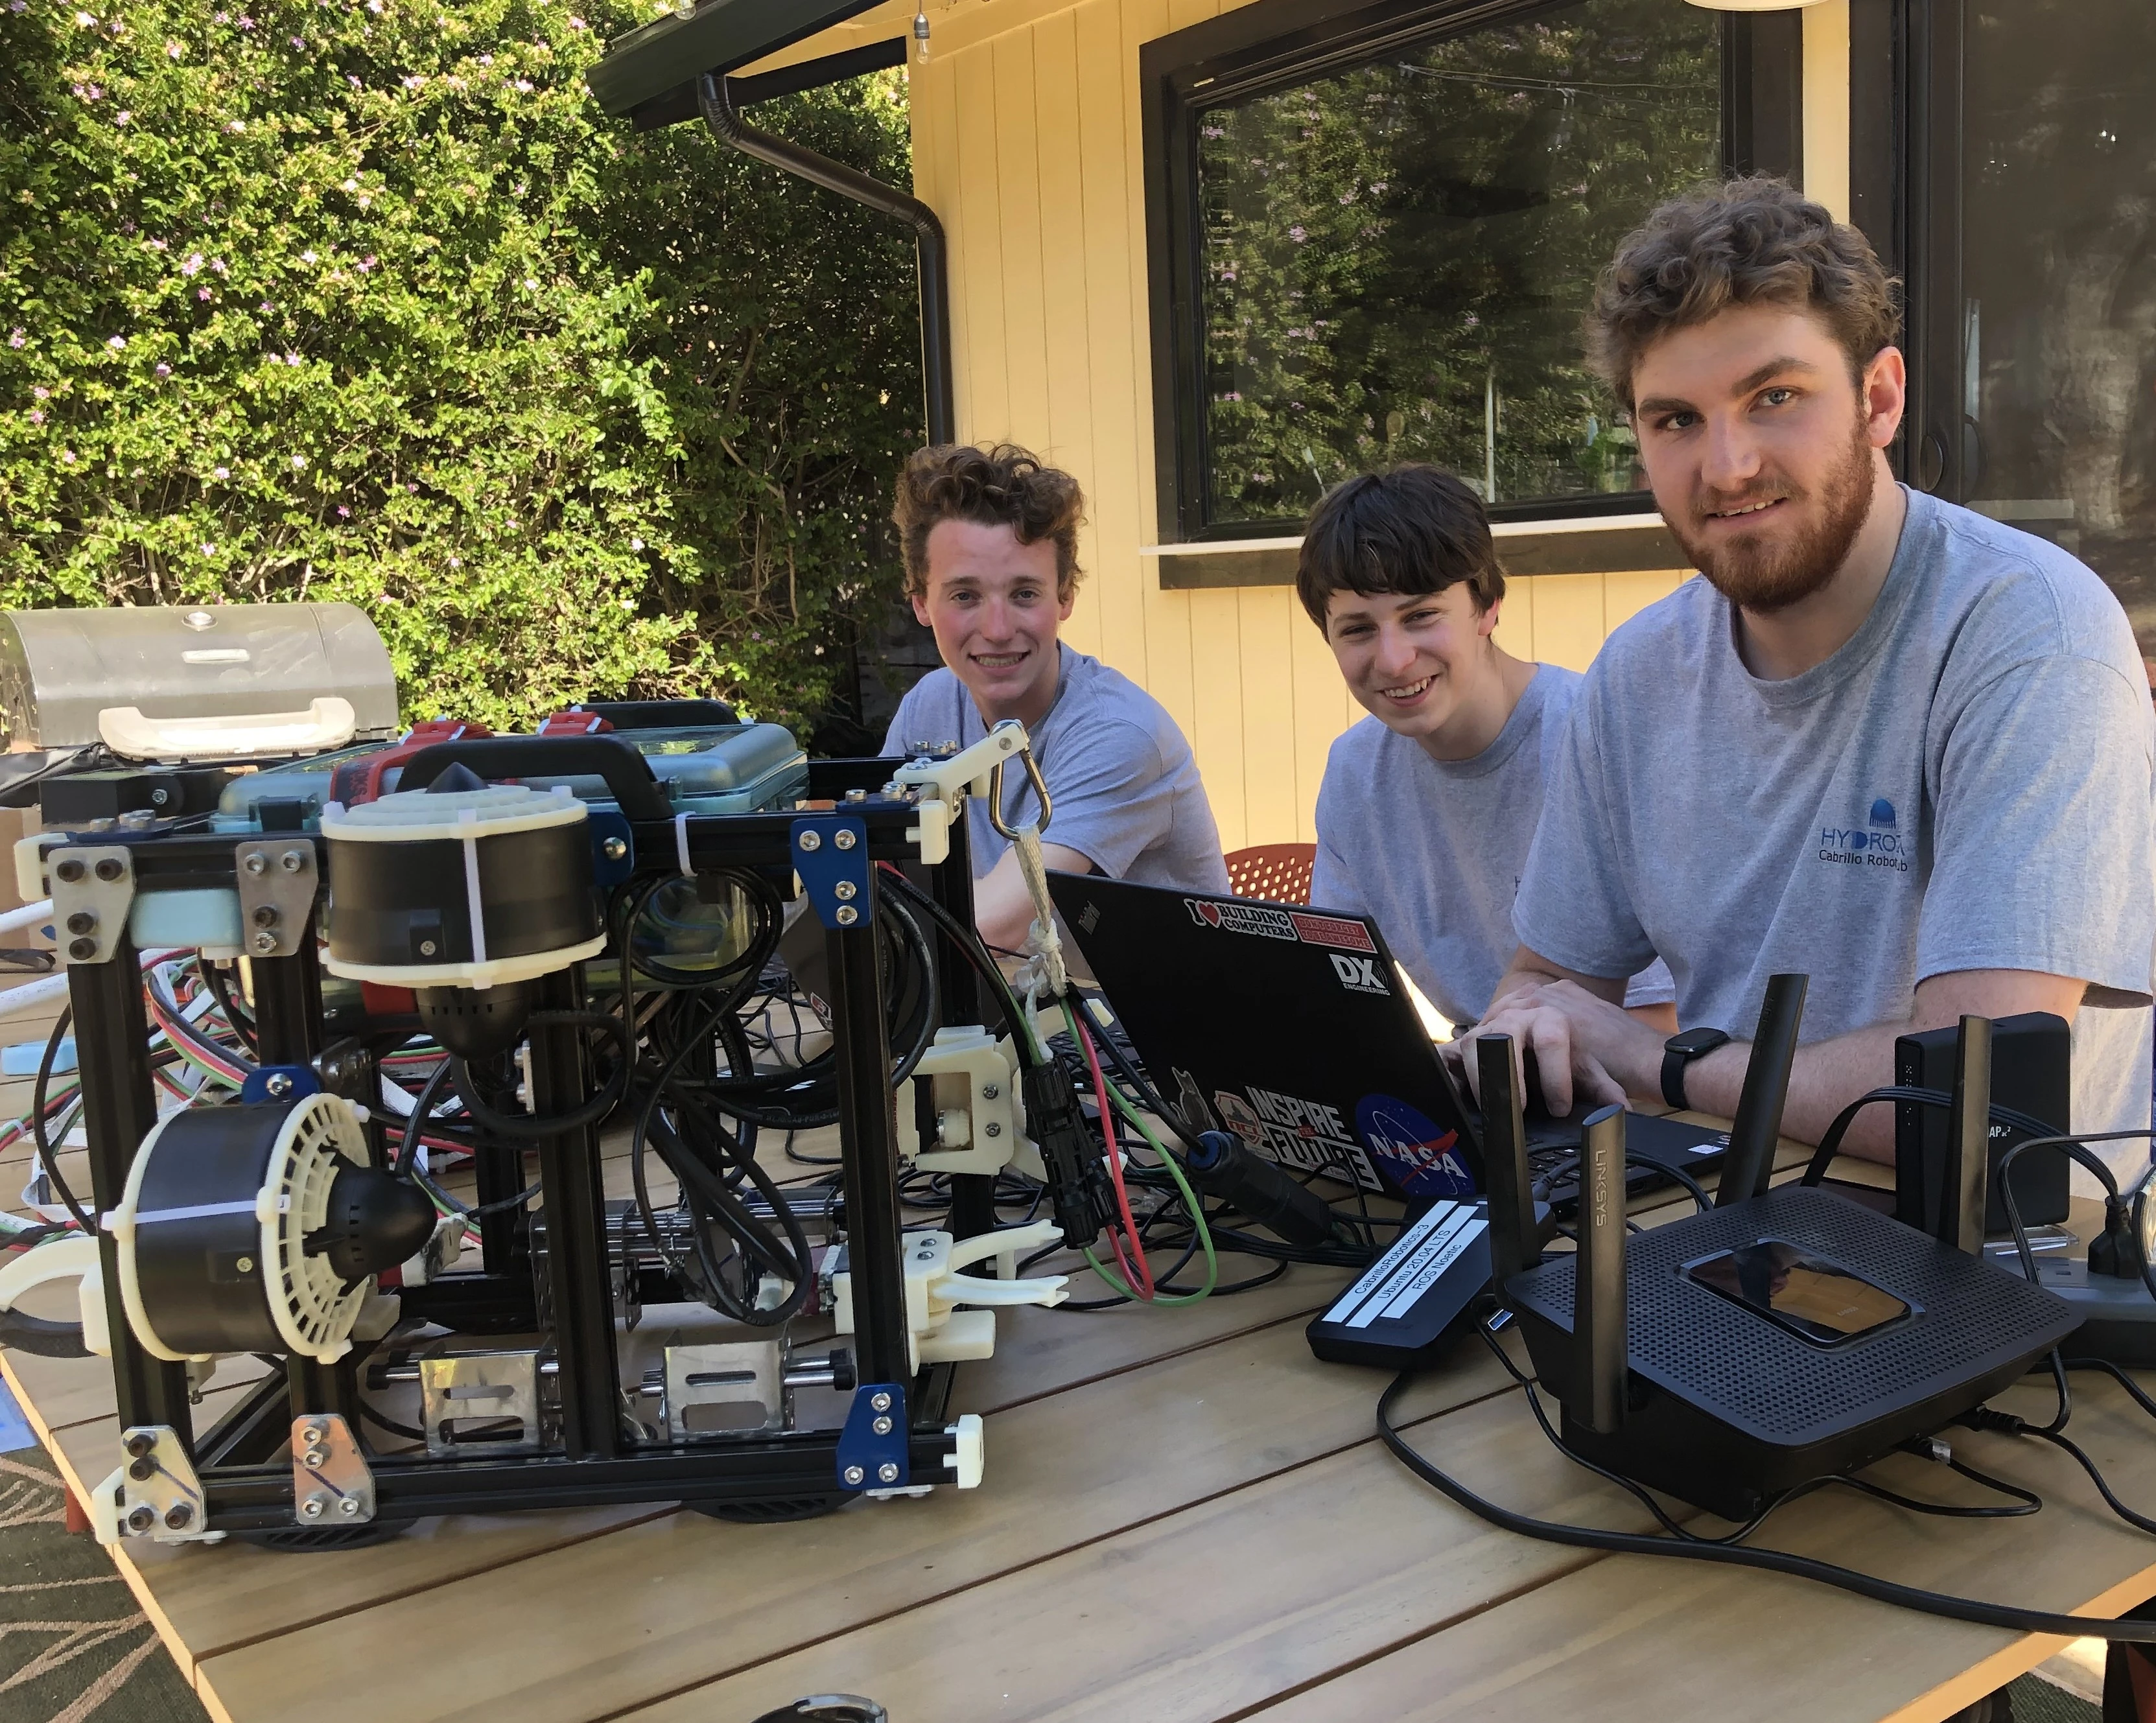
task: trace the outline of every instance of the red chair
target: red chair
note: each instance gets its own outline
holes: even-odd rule
[[[1308,904],[1317,852],[1316,844],[1295,843],[1252,846],[1229,854],[1224,858],[1232,891],[1238,896],[1284,903]]]

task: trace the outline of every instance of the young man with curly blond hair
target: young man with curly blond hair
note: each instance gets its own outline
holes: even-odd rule
[[[1053,814],[1041,848],[1049,868],[1215,894],[1229,889],[1217,829],[1188,741],[1160,703],[1117,672],[1060,642],[1057,629],[1072,613],[1080,573],[1075,547],[1084,498],[1076,479],[1019,448],[955,445],[926,448],[911,457],[897,483],[893,518],[900,531],[911,603],[918,620],[933,631],[944,667],[926,677],[903,699],[884,745],[886,756],[978,741],[998,720],[1023,721],[1052,799]],[[1034,913],[1014,854],[976,800],[968,819],[978,926],[990,945],[1009,951],[1020,948]],[[1007,812],[1011,823],[1038,818],[1022,774],[1006,773]]]

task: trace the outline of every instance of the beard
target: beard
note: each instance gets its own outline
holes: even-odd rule
[[[1779,496],[1797,510],[1810,505],[1815,517],[1786,537],[1762,535],[1709,545],[1690,529],[1710,510],[1707,503],[1696,500],[1683,524],[1666,514],[1670,531],[1703,577],[1732,602],[1756,614],[1769,614],[1791,607],[1825,587],[1843,564],[1871,510],[1876,480],[1874,459],[1866,421],[1860,416],[1843,458],[1825,475],[1815,494],[1807,492],[1780,475],[1762,474],[1739,497],[1713,499],[1714,513]]]

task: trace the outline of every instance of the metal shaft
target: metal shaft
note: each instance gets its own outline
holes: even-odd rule
[[[1989,1018],[1967,1015],[1960,1018],[1949,1113],[1946,1160],[1942,1186],[1939,1238],[1943,1244],[1974,1255],[1981,1253],[1988,1198],[1989,1145],[1993,1023]]]

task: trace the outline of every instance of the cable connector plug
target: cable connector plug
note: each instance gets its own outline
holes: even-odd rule
[[[1029,1133],[1038,1144],[1055,1214],[1066,1247],[1075,1249],[1089,1247],[1116,1216],[1116,1203],[1101,1143],[1087,1129],[1070,1076],[1060,1063],[1052,1061],[1025,1069],[1021,1075]]]
[[[2027,1432],[2030,1427],[2025,1420],[2018,1416],[1984,1406],[1979,1406],[1964,1415],[1958,1422],[1970,1429],[2020,1435]]]

